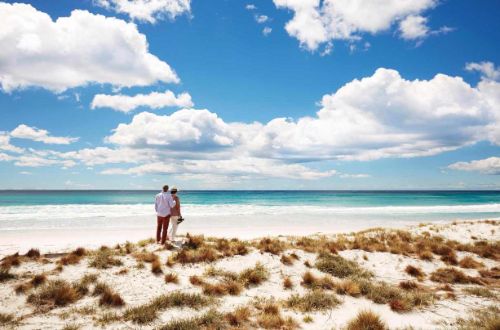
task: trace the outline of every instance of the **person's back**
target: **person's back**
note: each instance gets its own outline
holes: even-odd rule
[[[162,192],[161,192],[155,196],[155,209],[157,216],[157,230],[156,237],[157,243],[164,244],[167,239],[167,233],[169,222],[170,216],[170,212],[171,208],[175,207],[176,203],[172,197],[168,193],[168,185],[165,185]]]

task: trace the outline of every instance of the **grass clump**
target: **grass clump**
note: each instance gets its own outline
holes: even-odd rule
[[[190,276],[189,279],[190,283],[195,286],[200,286],[205,283],[204,282],[203,280],[200,276],[192,275],[194,276]]]
[[[252,286],[256,286],[267,280],[270,276],[269,272],[261,263],[257,262],[255,266],[256,267],[244,269],[239,275],[239,280],[244,286],[248,288]]]
[[[304,312],[321,311],[331,309],[335,307],[342,302],[333,294],[326,293],[320,290],[314,290],[309,292],[302,296],[295,294],[285,301],[285,305],[289,308],[299,311]]]
[[[139,324],[146,324],[155,320],[159,311],[169,308],[180,307],[187,307],[197,309],[210,305],[213,301],[199,294],[186,293],[179,291],[176,291],[157,297],[150,302],[146,304],[127,309],[124,313],[124,319]]]
[[[84,248],[80,247],[60,258],[57,263],[62,266],[78,264],[81,260],[87,253],[87,252]]]
[[[348,279],[337,284],[336,288],[336,292],[339,294],[345,295],[346,294],[355,297],[359,296],[361,294],[361,290],[359,284],[352,280]]]
[[[290,256],[283,254],[280,259],[281,263],[282,263],[287,266],[289,266],[293,265],[295,259],[294,259]]]
[[[479,284],[483,284],[478,279],[468,276],[461,271],[454,268],[439,268],[431,274],[430,279],[435,282],[442,283],[463,284],[474,283]]]
[[[471,287],[467,288],[462,289],[465,293],[481,297],[486,298],[496,298],[496,294],[495,294],[488,289],[487,288],[479,287]]]
[[[139,262],[143,262],[150,263],[154,262],[154,261],[159,259],[158,255],[152,252],[140,252],[138,253],[134,253],[133,255],[135,259]]]
[[[186,330],[209,329],[221,329],[225,327],[225,322],[224,315],[215,310],[210,310],[201,316],[184,319],[177,320],[173,320],[163,326],[158,329],[160,330]]]
[[[411,265],[407,265],[406,269],[405,267],[405,272],[409,275],[415,277],[419,279],[423,279],[425,277],[425,273],[421,270],[421,268]]]
[[[293,289],[294,286],[292,281],[290,277],[288,276],[286,276],[283,280],[283,287],[285,290],[289,290]]]
[[[8,269],[0,269],[0,283],[8,281],[16,278],[16,275],[10,273]]]
[[[15,253],[15,254],[10,255],[3,258],[0,263],[0,267],[7,270],[11,268],[12,267],[17,267],[21,264],[22,260],[21,256],[19,256],[19,253]]]
[[[368,310],[364,310],[359,312],[355,318],[348,322],[346,330],[384,330],[388,329],[387,325],[383,322],[379,316],[373,312]]]
[[[262,253],[266,252],[271,254],[278,255],[284,251],[287,246],[286,245],[283,241],[277,238],[263,238],[258,242],[257,247]]]
[[[236,255],[246,255],[249,251],[248,244],[239,240],[235,238],[229,240],[222,238],[216,240],[215,245],[216,250],[223,254],[224,257],[230,257]]]
[[[491,306],[476,310],[473,312],[471,317],[467,319],[459,318],[455,323],[456,327],[460,330],[474,330],[478,329],[491,330],[496,330],[500,329],[500,307],[496,306]]]
[[[103,306],[102,305],[114,307],[120,307],[125,305],[125,302],[121,296],[110,288],[106,287],[103,291],[99,300],[99,305]]]
[[[7,325],[13,323],[15,318],[14,314],[0,313],[0,325]]]
[[[369,272],[361,268],[356,262],[348,260],[338,255],[325,253],[321,253],[315,263],[315,267],[321,271],[340,278],[343,278],[355,275],[359,277],[364,277],[368,278],[372,276]]]
[[[419,287],[417,283],[413,281],[401,281],[399,284],[399,286],[401,289],[409,291],[412,290],[418,289],[418,287]]]
[[[475,259],[469,256],[467,256],[463,258],[458,263],[460,267],[470,269],[476,269],[484,267],[484,264],[475,260]]]
[[[25,257],[32,259],[39,259],[41,256],[40,251],[37,249],[31,248],[25,255]]]
[[[248,322],[251,315],[251,312],[249,308],[245,306],[244,306],[236,308],[233,312],[232,312],[225,314],[225,318],[229,325],[235,327],[239,327],[243,326],[246,322]]]
[[[302,285],[310,289],[322,289],[333,290],[335,286],[335,284],[330,277],[326,276],[319,278],[315,276],[311,273],[311,272],[307,271],[303,274],[301,285]]]
[[[153,274],[159,274],[163,273],[162,267],[159,259],[155,259],[155,260],[151,262],[151,270]]]
[[[167,283],[179,284],[179,279],[177,274],[175,273],[169,273],[165,275],[165,283],[169,284]]]
[[[101,248],[101,249],[95,252],[92,257],[89,263],[89,266],[92,267],[100,269],[107,269],[116,266],[120,266],[123,264],[121,260],[117,258],[114,257],[114,253],[112,250],[104,248],[105,249]]]
[[[27,299],[27,302],[37,307],[42,308],[51,308],[65,306],[75,302],[81,297],[78,293],[73,286],[72,286],[67,282],[63,280],[53,280],[55,281],[50,281],[36,292],[29,295]]]

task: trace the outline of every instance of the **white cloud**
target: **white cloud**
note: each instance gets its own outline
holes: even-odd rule
[[[133,96],[123,95],[122,94],[114,95],[99,94],[95,95],[91,104],[92,109],[104,107],[127,113],[139,107],[144,106],[154,109],[169,107],[191,107],[194,105],[192,101],[191,96],[187,93],[183,93],[176,95],[171,91],[168,90],[162,93],[154,92],[147,94],[138,94]]]
[[[0,161],[11,161],[15,158],[14,157],[8,154],[0,152]]]
[[[255,10],[258,8],[253,4],[247,4],[245,7],[245,9],[250,10]]]
[[[175,19],[177,16],[190,13],[190,0],[96,0],[93,2],[97,5],[116,12],[126,14],[135,20],[151,23],[154,23],[158,20],[162,20],[166,18],[171,19]]]
[[[468,162],[458,162],[450,165],[447,167],[454,170],[469,171],[476,171],[481,173],[486,174],[500,175],[500,157],[492,157],[480,160],[476,160]]]
[[[14,129],[10,134],[12,137],[22,139],[27,139],[48,144],[70,144],[74,142],[78,141],[79,138],[69,137],[64,137],[50,136],[50,133],[46,130],[28,126],[24,124],[21,124]]]
[[[268,36],[272,31],[272,28],[266,26],[262,31],[262,32],[264,36]]]
[[[136,175],[153,174],[205,174],[256,178],[263,177],[269,177],[312,180],[328,177],[334,175],[336,171],[316,171],[299,164],[287,164],[275,160],[245,157],[220,160],[193,160],[165,161],[146,164],[139,166],[126,169],[112,169],[104,170],[101,174],[132,174]]]
[[[255,15],[255,19],[257,23],[261,24],[267,22],[269,19],[269,17],[265,15]]]
[[[161,147],[171,150],[187,150],[192,151],[217,149],[230,147],[234,145],[239,134],[214,113],[205,110],[183,109],[166,116],[145,112],[135,115],[130,124],[121,124],[115,129],[113,134],[107,138],[108,142],[122,146],[135,147]]]
[[[67,89],[92,83],[108,83],[119,87],[144,86],[160,81],[177,83],[179,79],[169,65],[150,53],[145,35],[139,33],[135,24],[118,19],[93,14],[83,10],[74,10],[69,17],[60,17],[54,22],[50,16],[26,4],[17,4],[0,3],[0,50],[0,87],[6,92],[32,86],[41,87],[56,92],[62,92]]]
[[[74,166],[77,164],[71,160],[61,160],[56,158],[39,156],[34,154],[24,155],[15,158],[14,165],[22,167],[43,167],[48,166],[59,165],[63,168],[69,168]]]
[[[21,153],[23,150],[24,149],[15,146],[10,143],[10,136],[8,132],[4,132],[0,131],[0,150],[8,151],[17,153]]]
[[[320,44],[335,40],[358,40],[363,33],[376,34],[390,29],[394,23],[404,21],[407,17],[417,15],[437,5],[437,0],[414,0],[410,1],[392,0],[369,1],[361,0],[318,0],[273,0],[277,7],[292,10],[294,14],[293,18],[286,24],[285,28],[289,35],[297,38],[302,46],[313,51],[317,49]]]
[[[351,174],[343,173],[338,176],[341,178],[348,178],[359,179],[368,178],[372,176],[368,174]]]
[[[484,78],[494,80],[499,80],[500,78],[500,69],[499,67],[495,67],[494,63],[490,62],[483,61],[478,63],[474,62],[471,63],[467,63],[465,67],[467,71],[475,71],[479,72],[482,76]]]
[[[400,21],[399,28],[401,36],[404,39],[410,40],[422,38],[426,37],[429,33],[429,29],[427,25],[427,18],[419,15],[409,15],[404,20]]]

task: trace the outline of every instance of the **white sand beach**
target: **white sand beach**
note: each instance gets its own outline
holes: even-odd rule
[[[278,237],[243,241],[241,236],[234,240],[194,237],[180,237],[179,246],[167,249],[147,240],[133,245],[124,242],[149,237],[144,231],[122,232],[118,235],[103,230],[99,235],[82,233],[75,238],[83,250],[42,256],[44,252],[67,252],[71,244],[66,235],[76,236],[68,231],[57,239],[59,246],[49,244],[53,236],[45,235],[23,242],[23,246],[38,248],[36,241],[46,246],[41,256],[21,256],[28,251],[20,249],[21,255],[2,259],[3,274],[0,286],[0,313],[4,327],[24,329],[156,329],[225,328],[310,329],[363,329],[354,321],[360,311],[372,311],[380,324],[380,329],[425,329],[476,328],[480,312],[484,326],[498,325],[500,254],[499,247],[500,221],[476,221],[423,224],[394,229],[374,229],[356,233]],[[60,297],[53,287],[64,287],[75,296]],[[109,247],[92,250],[98,242],[106,243]]]

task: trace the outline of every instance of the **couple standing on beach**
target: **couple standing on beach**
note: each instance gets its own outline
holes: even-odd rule
[[[182,220],[180,204],[180,200],[177,194],[178,191],[176,187],[172,187],[169,194],[169,186],[165,185],[160,193],[155,196],[155,209],[157,216],[157,223],[156,242],[163,244],[168,240],[167,233],[170,221],[171,227],[169,235],[172,242],[174,242],[179,221]]]

